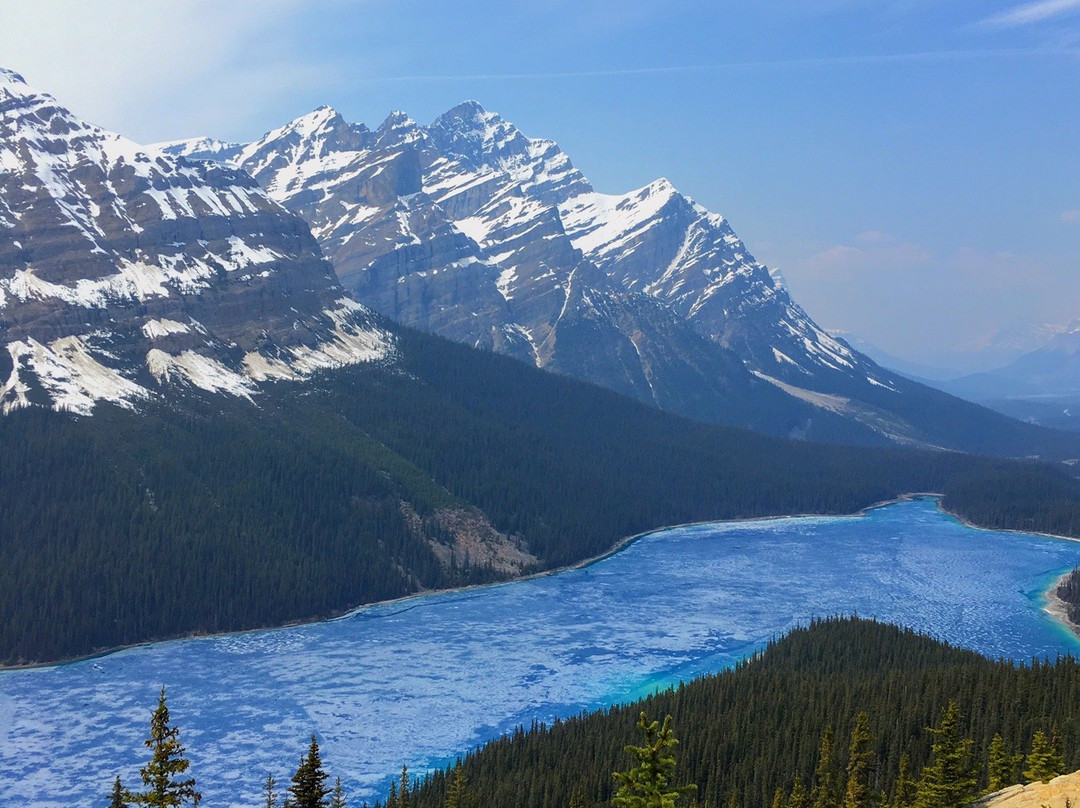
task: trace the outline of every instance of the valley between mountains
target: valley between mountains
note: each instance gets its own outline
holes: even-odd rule
[[[156,638],[242,629],[334,615],[363,603],[561,566],[601,553],[627,535],[676,523],[790,513],[846,513],[912,491],[943,491],[947,508],[979,524],[1071,535],[1080,533],[1080,486],[1065,461],[1080,456],[1080,437],[1026,425],[892,375],[821,330],[720,218],[660,181],[624,196],[598,194],[552,141],[533,140],[474,102],[458,106],[425,128],[396,113],[374,131],[323,108],[244,146],[202,141],[145,147],[88,123],[11,71],[0,70],[0,661],[11,664],[53,661]]]

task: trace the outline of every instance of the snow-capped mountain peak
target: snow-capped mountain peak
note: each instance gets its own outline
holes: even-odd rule
[[[423,145],[426,140],[426,135],[415,121],[402,111],[392,111],[376,130],[373,146],[380,149],[398,149],[411,146]]]
[[[247,173],[214,163],[180,159],[158,148],[148,148],[78,119],[49,95],[35,91],[9,70],[0,77],[0,411],[47,399],[53,406],[87,413],[102,398],[126,405],[151,395],[162,384],[182,383],[214,391],[250,396],[257,378],[299,378],[314,368],[386,355],[391,345],[369,313],[347,300],[304,223],[276,203]]]

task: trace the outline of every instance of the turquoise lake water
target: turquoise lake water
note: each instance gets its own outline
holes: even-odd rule
[[[1080,543],[1041,537],[970,529],[938,511],[933,501],[924,499],[877,508],[860,517],[807,517],[682,527],[654,533],[583,569],[465,592],[436,594],[363,609],[345,618],[299,627],[163,643],[51,668],[0,673],[0,805],[69,806],[105,803],[115,775],[134,786],[146,754],[142,744],[160,686],[167,685],[172,718],[180,728],[206,806],[254,806],[267,772],[286,782],[315,731],[331,776],[341,775],[353,804],[377,798],[404,762],[417,773],[514,727],[634,698],[655,688],[729,666],[779,634],[816,616],[853,613],[910,626],[988,655],[1022,659],[1080,653],[1080,641],[1042,611],[1044,591],[1061,573],[1080,564]]]

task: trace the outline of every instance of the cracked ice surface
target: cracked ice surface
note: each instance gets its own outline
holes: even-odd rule
[[[136,786],[149,719],[162,683],[207,805],[254,806],[267,772],[286,783],[315,731],[332,777],[341,776],[354,805],[381,795],[404,762],[415,774],[522,723],[546,721],[642,694],[653,688],[731,665],[776,635],[813,617],[850,612],[908,625],[989,655],[1022,658],[1080,651],[1080,643],[1042,611],[1042,593],[1058,574],[1080,563],[1080,543],[968,529],[922,500],[890,506],[857,518],[798,518],[679,528],[657,533],[592,566],[545,577],[464,592],[437,594],[359,610],[347,618],[299,627],[156,644],[74,664],[0,674],[0,805],[69,806],[105,803],[114,775]]]

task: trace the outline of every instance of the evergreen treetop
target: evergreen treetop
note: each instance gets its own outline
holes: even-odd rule
[[[1056,747],[1055,738],[1048,739],[1044,731],[1039,730],[1033,735],[1031,750],[1027,757],[1027,766],[1023,773],[1025,778],[1032,782],[1038,781],[1047,782],[1064,772],[1065,767],[1061,756]]]
[[[316,736],[313,734],[310,741],[308,753],[301,761],[292,779],[292,784],[289,789],[290,799],[288,803],[291,808],[329,808],[326,798],[331,790],[325,786],[328,775],[323,768]]]
[[[939,728],[927,728],[933,737],[930,763],[925,767],[919,784],[916,808],[963,808],[976,793],[977,771],[971,757],[972,740],[960,735],[960,711],[956,701],[950,701],[942,712]]]
[[[676,762],[674,750],[678,743],[671,730],[671,715],[666,716],[662,725],[656,720],[649,722],[645,712],[641,712],[638,727],[643,735],[643,746],[627,745],[624,750],[634,758],[636,764],[625,772],[614,772],[613,775],[619,785],[617,793],[612,799],[612,804],[618,808],[674,808],[679,797],[697,789],[694,785],[674,786]]]
[[[128,804],[125,799],[125,793],[121,783],[121,779],[118,775],[115,779],[108,808],[127,808]]]
[[[870,778],[876,764],[876,753],[874,747],[874,739],[869,728],[869,715],[865,712],[860,712],[856,717],[850,741],[848,761],[846,771],[847,778],[845,794],[842,804],[843,808],[870,808],[872,797]]]
[[[146,790],[138,793],[130,793],[125,796],[131,803],[159,808],[166,808],[170,806],[180,806],[189,801],[196,807],[201,799],[201,794],[195,790],[195,778],[178,779],[189,769],[190,764],[185,755],[185,749],[178,740],[179,729],[170,725],[170,716],[166,701],[166,690],[163,685],[159,697],[159,703],[152,716],[150,736],[144,743],[152,752],[151,760],[139,771]]]

